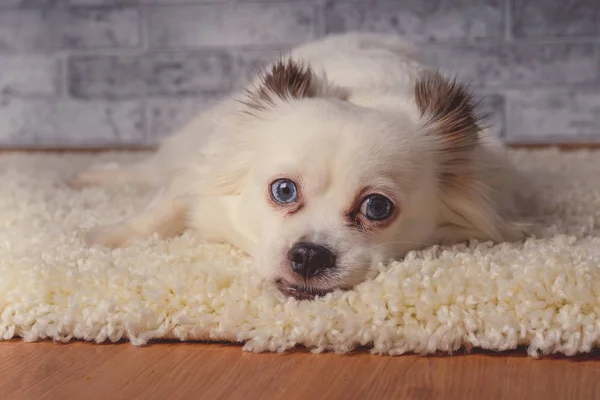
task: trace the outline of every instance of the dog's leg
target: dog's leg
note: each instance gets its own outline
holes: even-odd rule
[[[130,165],[122,165],[116,162],[95,165],[77,174],[68,184],[74,188],[79,188],[96,185],[101,186],[118,186],[130,184],[145,186],[158,186],[164,178],[154,159],[152,158]]]
[[[85,234],[85,241],[91,245],[99,245],[111,248],[123,247],[127,245],[137,238],[145,238],[157,234],[159,238],[164,239],[176,236],[182,233],[187,228],[187,202],[181,197],[169,197],[163,196],[161,192],[156,199],[141,213],[118,223],[93,229],[89,231]]]

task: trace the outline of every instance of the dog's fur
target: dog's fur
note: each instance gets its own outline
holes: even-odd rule
[[[302,299],[340,288],[345,289],[373,276],[382,262],[403,256],[410,250],[434,244],[449,244],[471,239],[502,241],[520,239],[523,233],[514,199],[514,173],[500,144],[484,134],[469,91],[462,85],[425,66],[414,49],[393,36],[353,33],[330,37],[299,47],[264,70],[243,92],[237,93],[196,118],[178,134],[167,139],[156,154],[135,166],[98,166],[79,174],[73,182],[77,187],[93,184],[145,184],[161,188],[151,205],[134,218],[90,231],[87,237],[88,243],[116,247],[155,234],[167,239],[190,227],[208,240],[229,242],[253,255],[258,271],[277,283],[282,292]],[[309,279],[291,270],[288,251],[297,242],[311,242],[328,248],[335,256],[335,266]],[[373,193],[383,194],[393,202],[395,212],[385,221],[369,221],[360,211],[364,197]],[[289,205],[277,204],[270,196],[270,183],[282,177],[296,182],[299,200]]]

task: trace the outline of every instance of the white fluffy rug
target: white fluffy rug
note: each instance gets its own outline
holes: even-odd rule
[[[374,280],[360,285],[354,291],[331,294],[315,301],[284,299],[267,283],[252,275],[250,261],[244,254],[226,245],[199,243],[191,233],[170,241],[147,240],[117,251],[83,246],[79,230],[119,219],[144,206],[150,195],[135,188],[70,190],[64,183],[65,179],[83,166],[102,159],[132,159],[140,155],[108,153],[100,156],[82,155],[30,155],[12,154],[0,156],[0,338],[7,340],[18,336],[30,341],[48,338],[59,341],[78,339],[100,342],[127,339],[138,346],[154,339],[204,340],[242,342],[249,351],[285,351],[301,344],[314,351],[332,350],[346,352],[363,345],[380,354],[452,352],[462,348],[505,350],[525,345],[532,356],[553,353],[573,354],[587,352],[600,344],[600,153],[587,152],[561,153],[554,151],[529,152],[520,151],[512,153],[519,168],[531,177],[531,192],[538,196],[535,213],[541,222],[535,229],[536,236],[523,243],[503,244],[478,243],[412,253],[403,261],[393,263]]]

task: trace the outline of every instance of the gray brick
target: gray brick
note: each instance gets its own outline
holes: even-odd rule
[[[488,132],[494,136],[503,138],[505,136],[506,110],[506,103],[503,96],[496,94],[476,94],[475,98],[477,102],[477,112],[485,116],[481,122],[482,126],[488,129]]]
[[[513,32],[516,37],[570,36],[597,36],[600,32],[600,1],[596,0],[511,0],[513,4]]]
[[[0,56],[0,92],[10,94],[25,96],[50,96],[58,93],[59,82],[59,67],[58,62],[53,56],[29,55],[21,54],[23,55],[6,55]]]
[[[0,3],[0,7],[19,7],[40,6],[64,5],[62,4],[67,3],[69,0],[4,0]]]
[[[139,30],[139,15],[137,10],[129,9],[65,8],[46,8],[40,9],[5,10],[0,15],[0,50],[62,49],[105,48],[115,48],[136,46],[140,43]]]
[[[102,6],[106,7],[111,6],[125,6],[161,4],[170,5],[197,3],[215,2],[215,0],[2,0],[0,7],[13,7],[17,6],[24,7],[61,6]],[[230,0],[221,0],[225,2]]]
[[[379,32],[395,32],[417,42],[456,42],[475,41],[494,38],[499,38],[503,36],[504,16],[503,3],[499,0],[440,1],[436,0],[407,0],[405,1],[379,1],[374,3],[364,2],[354,3],[343,1],[332,1],[327,4],[325,12],[325,25],[328,33],[356,30]]]
[[[106,6],[135,5],[147,3],[147,1],[141,0],[54,0],[57,1],[67,3],[71,5],[95,5]],[[36,0],[39,1],[45,1],[43,0]],[[32,1],[37,1],[35,0],[29,0]]]
[[[261,45],[295,43],[302,42],[312,38],[316,15],[313,4],[284,3],[261,3],[259,4],[221,4],[180,7],[160,7],[148,9],[148,28],[150,45],[154,47],[184,47]]]
[[[0,3],[0,7],[12,7],[16,6],[25,7],[56,6],[69,6],[73,5],[78,6],[123,6],[146,5],[174,5],[197,4],[207,3],[230,2],[233,0],[2,0]],[[237,0],[240,1],[257,1],[255,0]],[[271,1],[269,0],[260,0],[263,1]],[[275,1],[282,1],[280,0],[272,0]]]
[[[192,4],[215,3],[224,3],[234,1],[241,1],[239,0],[53,0],[67,2],[70,4],[83,5],[101,5],[105,6],[110,5],[182,5]],[[29,0],[32,1],[53,1],[51,0]],[[249,0],[254,1],[256,0]],[[279,1],[281,0],[274,0]]]
[[[136,97],[148,95],[155,96],[167,95],[176,96],[181,95],[185,96],[228,91],[231,87],[234,74],[234,62],[231,55],[222,52],[170,53],[155,53],[139,56],[95,56],[73,57],[69,63],[69,80],[70,92],[75,96],[81,98],[119,98]]]
[[[71,95],[78,98],[123,98],[141,96],[146,95],[146,77],[144,71],[143,61],[140,57],[130,56],[111,57],[95,56],[72,57],[68,63],[68,84]]]
[[[597,82],[600,77],[600,64],[596,45],[592,44],[517,44],[445,48],[431,49],[428,55],[434,64],[450,74],[457,75],[478,86],[487,87],[515,87],[545,85],[565,85]]]
[[[540,90],[533,92],[508,92],[508,100],[507,115],[508,125],[506,135],[507,140],[511,142],[547,142],[558,141],[567,142],[588,141],[593,138],[597,140],[600,129],[600,90],[571,89],[558,91]]]
[[[29,145],[38,146],[84,146],[89,145],[98,146],[142,143],[145,139],[143,117],[143,108],[141,103],[137,101],[113,102],[78,102],[69,100],[47,99],[24,99],[12,98],[5,96],[0,102],[0,145],[23,146]]]
[[[148,138],[149,144],[154,144],[182,128],[187,124],[202,111],[206,109],[219,100],[221,96],[213,96],[215,97],[196,98],[174,99],[156,98],[148,100],[146,104],[146,118],[148,130]]]
[[[178,95],[187,95],[228,91],[231,87],[234,70],[234,62],[230,54],[220,52],[214,53],[205,52],[194,54],[157,54],[152,56],[148,63],[147,71],[148,79],[148,94],[153,95],[169,94]]]

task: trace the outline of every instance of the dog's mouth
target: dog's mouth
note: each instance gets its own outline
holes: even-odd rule
[[[276,288],[283,294],[287,296],[292,297],[298,300],[311,300],[317,297],[321,297],[327,294],[336,290],[341,289],[336,287],[325,289],[317,288],[307,285],[297,285],[287,282],[282,279],[275,280]]]

